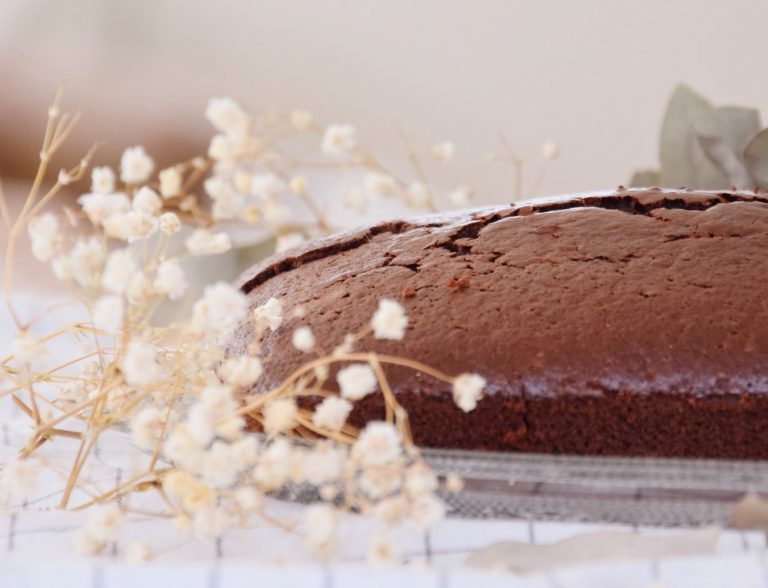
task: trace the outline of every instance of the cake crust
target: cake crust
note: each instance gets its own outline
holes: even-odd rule
[[[306,310],[306,319],[287,318],[279,330],[265,334],[260,343],[266,369],[257,391],[271,388],[307,359],[290,344],[293,329],[309,323],[322,346],[333,346],[368,322],[381,297],[393,298],[405,305],[410,321],[404,341],[383,341],[368,337],[359,345],[366,350],[409,357],[449,373],[477,372],[489,383],[475,410],[466,414],[453,404],[450,386],[409,370],[389,369],[387,375],[397,396],[408,411],[416,443],[430,447],[585,454],[751,458],[768,458],[768,198],[745,192],[702,192],[649,189],[583,195],[533,204],[513,205],[381,224],[310,244],[261,263],[242,276],[239,284],[254,308],[273,296]],[[350,420],[357,425],[384,416],[381,396],[372,395],[357,403]],[[229,350],[232,355],[246,353],[255,335],[247,321],[238,328]]]

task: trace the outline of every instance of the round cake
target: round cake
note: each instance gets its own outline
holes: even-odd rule
[[[387,376],[401,404],[407,409],[416,443],[427,447],[579,454],[737,458],[768,458],[768,197],[744,192],[667,191],[655,188],[583,195],[526,205],[513,205],[381,224],[306,245],[259,264],[244,275],[239,284],[255,308],[275,296],[288,308],[303,307],[304,318],[287,316],[280,330],[266,332],[259,342],[266,369],[256,391],[271,389],[309,358],[291,345],[292,330],[308,323],[325,352],[368,323],[381,298],[395,299],[404,306],[410,320],[403,341],[378,340],[368,335],[357,348],[406,357],[449,373],[478,372],[488,383],[476,409],[465,413],[453,402],[451,386],[409,369],[388,369]],[[358,426],[384,417],[383,397],[373,394],[356,403],[349,421]],[[241,325],[229,350],[232,355],[247,353],[256,336],[248,320]]]

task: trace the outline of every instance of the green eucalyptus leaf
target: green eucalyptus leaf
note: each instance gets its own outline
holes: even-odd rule
[[[715,188],[724,185],[726,181],[724,175],[705,153],[696,136],[695,122],[714,110],[708,101],[685,85],[676,87],[668,105],[663,124],[660,143],[661,175],[661,185],[668,187]]]
[[[700,116],[694,123],[698,141],[710,161],[715,164],[723,175],[726,185],[711,187],[723,187],[736,186],[740,188],[752,188],[753,182],[747,169],[742,154],[747,143],[760,129],[760,118],[757,110],[737,107],[722,107]]]
[[[649,169],[645,170],[640,170],[634,173],[630,182],[630,187],[652,187],[661,185],[661,175],[659,170],[653,169]]]
[[[752,137],[745,149],[744,154],[745,162],[755,184],[765,188],[768,187],[768,129],[764,129]]]
[[[715,187],[728,187],[732,186],[743,189],[747,188],[753,183],[744,163],[740,160],[736,153],[726,142],[721,136],[698,134],[697,138],[706,155],[710,160],[720,171],[728,184]]]
[[[694,124],[697,133],[701,135],[717,136],[725,142],[740,157],[745,147],[749,141],[761,128],[759,112],[755,109],[729,106],[717,108],[697,118]]]

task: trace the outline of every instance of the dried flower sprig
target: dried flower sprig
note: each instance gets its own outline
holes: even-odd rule
[[[407,358],[355,350],[370,335],[377,339],[402,340],[408,323],[407,310],[394,300],[382,299],[370,322],[342,341],[317,341],[309,324],[296,329],[291,340],[297,349],[314,355],[278,386],[254,396],[243,395],[264,376],[256,345],[251,355],[227,357],[221,344],[241,321],[252,320],[257,332],[280,329],[289,310],[276,298],[249,312],[245,295],[224,281],[209,285],[193,306],[189,319],[162,326],[154,318],[162,302],[183,300],[189,286],[183,263],[189,258],[221,254],[232,248],[229,236],[219,225],[238,219],[260,223],[287,241],[285,219],[294,216],[282,199],[288,191],[299,198],[314,217],[311,234],[333,228],[324,209],[310,197],[307,180],[291,172],[299,162],[278,147],[279,131],[266,120],[254,118],[229,99],[212,99],[206,114],[217,130],[206,159],[199,157],[162,170],[154,178],[154,162],[141,146],[125,149],[118,173],[105,166],[91,170],[91,190],[77,199],[81,209],[57,214],[43,210],[61,188],[84,177],[93,150],[74,167],[60,172],[50,189],[42,192],[51,160],[79,118],[60,113],[60,93],[49,111],[38,173],[21,211],[13,220],[0,193],[0,210],[9,232],[5,261],[5,300],[18,329],[9,354],[0,359],[0,398],[7,397],[31,420],[32,430],[17,459],[1,465],[0,500],[10,503],[27,498],[34,488],[45,444],[62,438],[78,443],[62,489],[60,508],[94,509],[75,544],[80,553],[97,554],[117,535],[125,513],[147,512],[132,506],[131,496],[140,492],[153,491],[165,509],[152,515],[173,519],[179,527],[210,537],[257,517],[293,531],[297,523],[270,516],[266,495],[298,482],[316,487],[321,502],[307,509],[304,525],[308,547],[322,555],[333,550],[339,508],[370,514],[386,527],[408,520],[420,526],[432,526],[444,516],[444,506],[434,493],[440,484],[414,445],[407,414],[386,378],[389,365],[412,369],[452,386],[456,403],[465,412],[475,408],[486,382],[479,374],[449,375]],[[82,302],[86,317],[43,335],[35,334],[33,321],[23,322],[11,304],[15,249],[25,228],[35,257],[51,264],[52,271]],[[319,126],[306,111],[294,111],[279,124],[320,135],[323,153],[346,160],[330,166],[364,169],[367,190],[430,209],[437,205],[417,155],[405,140],[407,154],[418,180],[412,183],[393,174],[359,146],[355,130],[348,125]],[[128,428],[134,445],[146,453],[131,475],[107,490],[94,491],[83,473],[103,434]],[[386,417],[359,430],[346,422],[355,402],[371,394],[383,394]],[[46,361],[45,347],[68,338],[75,340],[79,351],[55,366]],[[397,551],[383,535],[371,541],[371,560],[381,563],[397,560]],[[454,145],[446,141],[433,147],[434,159],[445,163],[453,157]],[[143,542],[131,548],[132,558],[143,561],[152,553]],[[246,417],[262,425],[263,437],[245,432]],[[443,484],[448,491],[460,491],[461,481],[451,476]],[[329,385],[330,366],[340,364],[335,385]],[[212,205],[194,193],[201,181]]]

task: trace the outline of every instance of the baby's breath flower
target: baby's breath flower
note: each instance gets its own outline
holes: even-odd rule
[[[406,328],[408,324],[408,318],[402,305],[394,300],[384,298],[380,299],[378,307],[372,318],[371,323],[374,332],[374,336],[379,339],[402,340],[405,334]]]
[[[556,158],[559,156],[560,152],[559,146],[552,140],[548,140],[543,143],[541,150],[542,156],[546,159],[551,160]]]
[[[67,255],[55,258],[52,265],[54,272],[59,279],[68,280],[73,280],[83,288],[92,287],[98,279],[98,273],[106,256],[104,248],[97,238],[93,236],[86,240],[82,239],[78,240],[71,252]]]
[[[261,209],[259,205],[255,203],[252,203],[245,206],[241,215],[242,220],[250,224],[254,224],[260,221],[261,217]]]
[[[219,254],[228,251],[231,247],[231,242],[227,233],[212,233],[205,229],[196,229],[185,242],[185,246],[190,253],[194,255],[202,255]]]
[[[159,216],[159,225],[161,232],[169,236],[177,233],[181,228],[181,221],[175,212],[166,212]]]
[[[286,188],[285,182],[273,174],[254,174],[251,178],[250,191],[255,195],[264,198],[273,198],[283,193]]]
[[[196,302],[193,308],[193,315],[192,319],[193,325],[201,334],[209,333],[219,336],[226,335],[235,329],[247,312],[247,300],[244,294],[230,284],[223,282],[219,282],[205,288],[202,298]]]
[[[352,352],[357,341],[355,334],[347,333],[344,338],[341,344],[336,346],[333,351],[333,355],[336,356],[347,354]]]
[[[445,141],[432,146],[432,154],[435,159],[443,163],[447,163],[451,161],[455,154],[455,146],[453,142]]]
[[[326,441],[319,443],[309,451],[302,470],[303,477],[305,481],[316,486],[339,479],[342,475],[344,463],[344,455],[330,442]]]
[[[145,275],[140,272],[135,273],[126,290],[125,294],[130,303],[134,305],[144,305],[152,294],[152,287]]]
[[[120,177],[122,181],[128,184],[137,184],[148,180],[154,169],[154,162],[147,154],[142,146],[136,146],[131,148],[127,148],[122,154],[120,168]]]
[[[188,195],[181,199],[178,205],[180,211],[189,213],[194,211],[197,206],[197,198],[193,195]]]
[[[73,545],[74,552],[78,555],[85,556],[94,556],[99,554],[106,547],[105,543],[94,538],[84,529],[80,529],[76,534],[74,538]]]
[[[71,183],[72,179],[67,170],[62,169],[59,172],[57,179],[58,184],[62,186],[66,186]]]
[[[243,510],[247,512],[253,512],[261,509],[264,503],[264,495],[258,492],[251,486],[241,486],[235,490],[234,497],[236,504]]]
[[[482,377],[476,374],[465,373],[456,377],[453,384],[453,400],[465,413],[474,410],[486,384],[486,380]]]
[[[354,187],[345,193],[342,199],[342,203],[348,208],[359,214],[365,212],[367,206],[367,202],[363,192],[360,188]]]
[[[131,430],[134,443],[141,449],[153,449],[157,444],[163,431],[164,421],[162,416],[158,409],[154,407],[148,407],[139,412],[131,421]]]
[[[373,421],[368,423],[356,441],[353,447],[353,457],[359,461],[365,467],[389,464],[397,460],[401,453],[401,435],[397,428],[389,422]]]
[[[420,528],[430,528],[445,518],[445,506],[443,502],[434,495],[428,494],[419,497],[411,503],[410,521]]]
[[[54,258],[51,263],[51,267],[54,275],[60,280],[65,281],[69,281],[73,279],[74,275],[74,270],[72,262],[68,255],[61,255]]]
[[[406,471],[404,487],[406,493],[411,497],[417,497],[432,493],[437,487],[437,479],[433,471],[424,462],[417,462],[408,467]]]
[[[92,313],[94,326],[105,331],[116,333],[122,329],[124,318],[124,302],[121,296],[113,294],[106,294],[97,299],[94,304]]]
[[[159,173],[160,189],[160,194],[165,198],[171,198],[180,194],[182,187],[182,183],[183,179],[181,171],[178,167],[174,166],[163,170]]]
[[[106,543],[115,540],[123,522],[123,513],[117,506],[109,505],[96,507],[89,513],[85,528],[88,535],[97,541]]]
[[[314,553],[318,555],[325,555],[331,552],[335,549],[336,539],[337,515],[336,510],[325,504],[315,504],[308,507],[305,512],[304,520],[306,531],[305,539],[308,548]]]
[[[85,194],[79,197],[78,201],[83,211],[92,223],[97,225],[102,223],[111,216],[117,215],[128,212],[131,208],[131,203],[129,198],[124,193],[108,194],[94,191],[93,193]]]
[[[294,330],[292,337],[292,345],[298,350],[304,352],[309,352],[313,350],[315,346],[315,337],[310,327],[306,326],[302,326]]]
[[[184,272],[178,260],[174,259],[169,259],[161,262],[156,271],[156,276],[154,282],[154,287],[157,292],[167,296],[170,300],[175,301],[181,299],[184,295],[188,287]]]
[[[467,206],[471,200],[473,195],[472,190],[469,186],[463,185],[458,187],[450,193],[449,198],[452,204],[459,206]]]
[[[231,387],[221,385],[210,385],[205,388],[199,401],[190,408],[188,419],[187,430],[191,436],[204,445],[210,442],[216,434],[220,434],[220,427],[230,419],[240,405],[233,397]]]
[[[112,252],[108,257],[101,276],[101,283],[106,291],[117,294],[121,294],[125,292],[130,284],[138,268],[129,249],[119,249]]]
[[[316,379],[321,382],[325,382],[329,378],[330,372],[329,366],[326,364],[319,364],[314,366],[313,371]]]
[[[7,462],[0,472],[0,494],[4,494],[12,501],[26,501],[33,497],[34,492],[36,491],[39,471],[39,467],[30,459],[15,458]]]
[[[400,552],[395,543],[387,537],[382,535],[376,535],[369,541],[366,559],[369,565],[379,568],[392,566],[400,562],[401,556]]]
[[[256,437],[252,435],[248,435],[237,441],[230,444],[230,458],[242,468],[254,465],[257,461],[259,453],[259,443]]]
[[[213,177],[208,179],[204,183],[204,188],[213,201],[213,217],[217,220],[225,220],[237,218],[243,209],[245,202],[243,195],[236,191],[230,182],[226,181],[219,177]]]
[[[339,489],[336,484],[331,483],[322,485],[319,489],[319,493],[321,500],[326,502],[330,502],[334,500],[339,494]]]
[[[147,562],[151,560],[153,555],[151,549],[146,543],[139,541],[133,541],[127,545],[125,551],[125,555],[126,561],[132,564],[139,564]]]
[[[216,500],[216,493],[214,489],[204,483],[194,480],[186,489],[181,496],[182,506],[189,511],[196,513],[205,511],[214,507]]]
[[[219,368],[219,375],[223,378],[225,382],[231,385],[241,387],[251,386],[260,378],[263,372],[262,362],[259,358],[246,355],[226,359]]]
[[[242,213],[245,203],[244,197],[233,190],[224,197],[213,200],[212,215],[215,220],[229,220],[238,218]]]
[[[236,190],[243,194],[250,193],[251,191],[252,175],[248,170],[238,169],[235,173],[233,179],[233,184]]]
[[[267,434],[274,435],[281,433],[285,433],[293,429],[296,425],[296,418],[298,411],[295,401],[291,398],[279,398],[266,403],[263,411],[264,423],[264,429]]]
[[[357,145],[357,136],[355,128],[351,125],[347,124],[331,124],[326,129],[323,135],[321,149],[326,155],[337,156],[347,155],[355,149]]]
[[[296,194],[305,194],[308,189],[308,183],[305,177],[297,176],[290,179],[289,184],[290,190]]]
[[[126,241],[131,242],[148,238],[158,230],[159,222],[157,218],[153,215],[135,210],[132,210],[125,213],[114,214],[105,219],[103,223],[105,234],[109,237]]]
[[[27,226],[28,233],[31,240],[33,256],[41,261],[48,261],[55,255],[61,244],[62,240],[62,236],[59,229],[59,223],[57,217],[51,213],[46,213],[30,220]]]
[[[460,477],[455,474],[449,474],[446,478],[444,484],[445,488],[448,492],[455,493],[460,493],[464,486],[464,482]]]
[[[307,130],[312,125],[313,119],[312,113],[306,110],[293,110],[289,115],[289,121],[292,126],[298,130]]]
[[[255,308],[253,312],[253,317],[257,330],[261,331],[268,328],[272,331],[276,331],[281,326],[283,319],[283,305],[276,297],[272,297],[263,304]]]
[[[172,461],[183,467],[191,469],[196,469],[200,461],[203,449],[203,444],[189,432],[187,425],[178,425],[169,436],[163,447],[164,454]]]
[[[314,426],[332,431],[338,431],[342,429],[352,409],[352,404],[346,399],[335,396],[327,396],[315,409],[312,419]]]
[[[293,447],[286,437],[278,437],[263,451],[254,470],[253,474],[255,481],[259,484],[266,490],[273,490],[278,488],[289,481],[292,472],[293,452]]]
[[[227,488],[234,484],[240,472],[246,466],[232,459],[231,446],[221,441],[215,441],[209,450],[204,453],[202,459],[200,466],[201,477],[204,482],[215,488]]]
[[[235,158],[238,152],[236,145],[232,142],[230,138],[222,134],[218,134],[213,136],[209,145],[208,152],[209,157],[220,164],[231,163]]]
[[[155,348],[151,345],[140,341],[134,340],[129,343],[126,348],[125,354],[122,359],[121,365],[126,381],[129,385],[144,386],[152,383],[161,377],[162,371],[160,366],[157,361],[157,353]]]
[[[274,201],[270,200],[265,202],[262,208],[264,222],[272,229],[277,230],[281,228],[288,223],[292,215],[291,210],[286,206]]]
[[[191,531],[193,526],[193,522],[192,518],[187,515],[183,513],[178,515],[173,518],[173,522],[176,528],[182,531],[186,532]]]
[[[398,461],[388,464],[367,466],[363,469],[358,481],[358,485],[361,491],[374,500],[378,500],[394,493],[400,489],[402,482],[402,466]]]
[[[148,215],[157,215],[162,209],[163,204],[161,199],[156,192],[147,186],[144,186],[135,193],[133,200],[133,208],[138,212]]]
[[[276,248],[276,252],[279,253],[289,250],[302,244],[305,240],[304,235],[298,232],[292,232],[279,236],[277,239]]]
[[[174,469],[164,475],[161,482],[163,490],[172,497],[180,497],[189,491],[189,490],[196,482],[195,478],[188,472],[183,470]]]
[[[354,401],[359,400],[376,390],[378,383],[377,378],[372,368],[367,364],[353,364],[340,370],[337,375],[337,380],[343,397]]]
[[[216,130],[224,133],[231,137],[241,138],[248,133],[250,122],[250,117],[235,100],[228,97],[220,97],[210,99],[207,106],[205,114],[207,119],[209,120]]]
[[[396,195],[399,189],[398,183],[392,176],[377,172],[372,172],[365,175],[364,184],[366,193],[373,199],[392,196]]]
[[[429,188],[423,182],[414,181],[405,189],[405,201],[408,206],[418,209],[428,209],[431,201],[431,194]]]
[[[403,495],[399,495],[393,496],[377,501],[373,508],[373,517],[380,523],[387,526],[395,526],[401,523],[408,513],[409,509],[409,505],[408,501]]]
[[[105,166],[100,167],[94,167],[91,173],[91,192],[99,194],[111,194],[115,189],[115,174],[111,167]]]
[[[239,416],[231,416],[226,418],[220,423],[216,427],[215,431],[218,436],[227,441],[232,442],[241,438],[246,424],[244,418]]]

